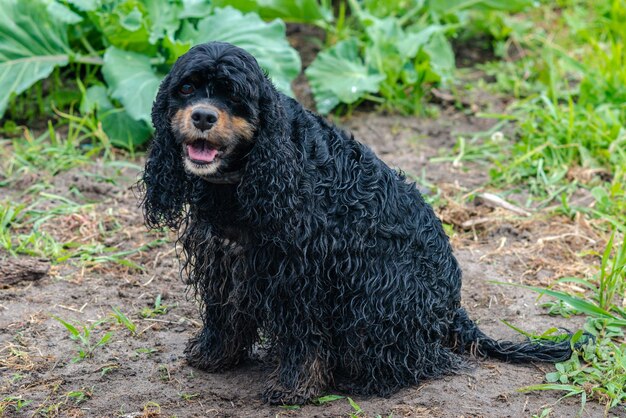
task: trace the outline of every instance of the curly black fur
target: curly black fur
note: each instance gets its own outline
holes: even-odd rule
[[[291,404],[307,402],[334,387],[355,393],[385,395],[423,380],[459,370],[466,363],[460,353],[472,347],[478,354],[515,362],[540,361],[562,361],[571,355],[570,343],[498,342],[482,333],[460,305],[461,272],[441,223],[412,183],[378,159],[368,147],[276,90],[250,54],[226,43],[210,43],[194,47],[179,60],[162,84],[152,114],[156,131],[143,177],[145,219],[150,227],[166,226],[180,230],[185,275],[202,303],[203,329],[189,342],[186,352],[190,364],[209,371],[220,371],[238,364],[262,335],[279,358],[264,395],[266,402]],[[184,139],[174,133],[172,113],[189,104],[177,94],[180,84],[193,77],[210,92],[202,99],[255,125],[252,142],[237,156],[242,177],[232,184],[220,184],[184,170]]]

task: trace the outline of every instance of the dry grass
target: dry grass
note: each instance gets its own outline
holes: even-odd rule
[[[578,212],[574,218],[554,214],[547,210],[536,211],[527,216],[522,216],[519,212],[495,205],[486,204],[483,200],[474,198],[475,192],[468,192],[457,185],[445,184],[441,188],[440,203],[438,207],[438,214],[444,223],[452,226],[453,232],[451,239],[454,248],[470,250],[480,248],[487,251],[479,260],[497,262],[500,257],[514,257],[525,270],[519,281],[526,284],[552,286],[555,280],[565,277],[588,277],[594,274],[602,253],[610,236],[610,225],[599,219],[591,220]],[[575,287],[572,283],[566,287]],[[576,291],[582,290],[571,288]]]

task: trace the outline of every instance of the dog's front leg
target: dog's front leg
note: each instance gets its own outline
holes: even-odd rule
[[[280,363],[270,378],[270,382],[263,395],[264,401],[273,404],[289,405],[304,404],[321,396],[329,386],[330,376],[328,361],[317,353],[308,351],[306,347],[290,347],[282,352]]]
[[[291,405],[308,403],[322,395],[331,384],[331,373],[329,357],[319,342],[312,339],[300,339],[286,340],[278,345],[279,364],[270,377],[269,383],[263,395],[264,401],[272,404]],[[296,323],[292,325],[296,327],[300,324]]]
[[[196,269],[192,282],[200,299],[202,312],[203,327],[200,332],[189,340],[185,352],[188,362],[194,367],[213,372],[225,370],[234,367],[246,358],[254,342],[258,339],[257,322],[250,300],[251,290],[247,287],[251,284],[245,279],[246,273],[242,268],[240,251],[235,247],[224,245],[220,249],[210,251],[212,259],[201,264],[202,268]]]
[[[194,367],[212,372],[219,372],[234,367],[247,357],[249,350],[258,336],[255,323],[236,312],[235,308],[229,305],[221,306],[212,305],[205,307],[203,328],[200,332],[190,339],[185,350],[187,361]]]

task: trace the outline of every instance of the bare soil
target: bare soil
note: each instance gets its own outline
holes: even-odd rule
[[[292,409],[264,405],[259,398],[271,366],[260,356],[234,370],[220,374],[210,374],[189,367],[182,354],[186,342],[199,328],[199,318],[194,301],[188,295],[180,277],[173,243],[167,243],[131,256],[132,261],[142,266],[142,270],[111,263],[80,267],[72,260],[51,266],[46,260],[0,255],[3,265],[0,278],[0,392],[6,404],[16,405],[16,398],[32,402],[16,413],[15,406],[6,406],[4,416],[165,417],[266,417],[271,416],[324,417],[348,416],[355,411],[346,399]],[[363,113],[339,122],[353,130],[358,138],[372,147],[390,166],[398,167],[434,186],[428,193],[438,192],[445,203],[437,205],[443,220],[455,227],[452,240],[464,274],[463,298],[465,307],[487,333],[498,338],[520,338],[500,321],[505,320],[530,331],[542,332],[555,325],[575,329],[581,320],[550,317],[536,305],[535,294],[515,287],[492,285],[490,280],[518,283],[545,284],[577,265],[570,254],[587,242],[569,234],[567,239],[553,238],[549,249],[540,238],[557,236],[560,229],[578,228],[579,236],[590,232],[566,219],[550,221],[535,217],[530,222],[499,208],[490,207],[471,197],[488,178],[484,166],[429,162],[432,157],[454,155],[455,133],[469,133],[487,129],[490,123],[456,111],[444,110],[438,121]],[[490,360],[473,361],[468,371],[405,389],[390,397],[352,397],[363,411],[359,416],[454,417],[527,417],[553,407],[552,417],[574,417],[581,405],[574,399],[560,400],[557,392],[519,392],[521,387],[542,383],[544,374],[553,367],[545,364],[512,365]],[[93,209],[79,216],[74,214],[46,227],[58,237],[88,239],[98,225],[117,225],[119,231],[106,244],[123,250],[136,248],[161,236],[174,240],[174,235],[146,232],[137,198],[130,188],[139,171],[113,168],[106,164],[95,164],[50,178],[52,191],[82,203],[93,203]],[[113,306],[120,309],[137,325],[136,336],[112,319],[95,327],[91,342],[96,342],[109,330],[113,338],[82,361],[74,362],[79,346],[53,316],[88,325],[111,316]],[[169,308],[165,314],[143,319],[139,314],[145,307],[152,307],[158,294]],[[24,179],[20,187],[5,188],[2,193],[12,197],[41,179]],[[604,416],[603,406],[588,402],[582,416]],[[462,229],[463,222],[480,217],[492,220]]]

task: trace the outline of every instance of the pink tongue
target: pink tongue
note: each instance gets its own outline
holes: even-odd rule
[[[208,163],[212,162],[215,158],[218,152],[217,150],[204,146],[200,144],[189,144],[188,147],[188,154],[191,159],[196,161]]]

